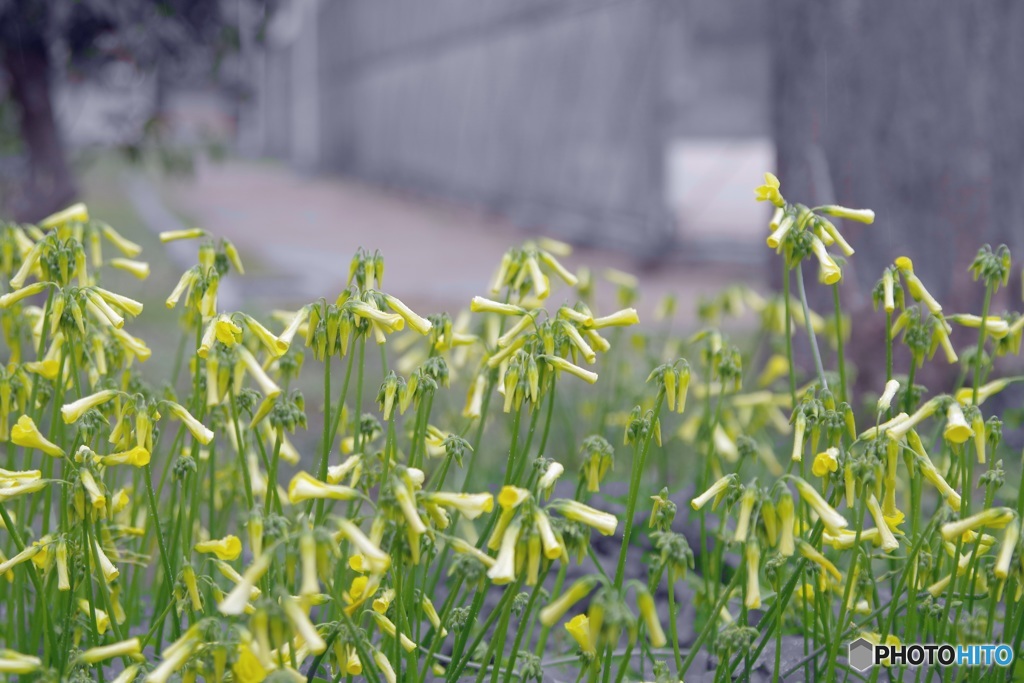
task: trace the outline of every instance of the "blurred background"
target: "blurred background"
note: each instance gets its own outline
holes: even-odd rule
[[[698,298],[736,280],[768,287],[778,266],[763,242],[767,212],[751,193],[767,169],[779,173],[786,197],[812,205],[833,202],[877,210],[874,226],[844,226],[858,252],[846,272],[844,298],[856,310],[869,307],[869,290],[892,257],[907,253],[935,293],[956,308],[974,300],[965,267],[982,241],[1024,247],[1024,40],[1024,5],[1009,0],[945,3],[940,11],[930,2],[638,0],[0,0],[0,200],[5,217],[33,221],[82,197],[97,215],[150,246],[157,231],[196,224],[239,243],[253,276],[233,296],[281,306],[331,294],[342,286],[351,253],[361,245],[386,254],[392,291],[429,311],[460,308],[481,289],[504,250],[531,235],[553,236],[579,246],[572,263],[626,270],[639,276],[648,307],[669,290],[678,294],[683,315],[692,315]],[[158,296],[180,271],[171,264],[148,284]]]

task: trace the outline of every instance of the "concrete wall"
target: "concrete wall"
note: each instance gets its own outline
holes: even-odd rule
[[[675,225],[667,210],[665,168],[670,142],[681,135],[757,134],[763,132],[765,107],[751,107],[743,92],[767,88],[764,41],[753,40],[764,12],[756,0],[736,0],[736,5],[698,0],[296,0],[288,21],[293,38],[268,56],[264,101],[268,109],[267,151],[288,157],[299,167],[349,174],[377,184],[471,204],[507,217],[521,225],[579,242],[623,246],[638,254],[656,254],[675,238]]]

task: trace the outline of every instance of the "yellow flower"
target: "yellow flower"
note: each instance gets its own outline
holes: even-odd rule
[[[543,359],[550,365],[558,370],[564,371],[581,379],[591,384],[597,383],[598,374],[580,367],[560,357],[551,355],[538,356]]]
[[[478,296],[475,296],[471,301],[470,311],[475,312],[496,313],[502,315],[520,316],[525,314],[526,310],[518,306],[502,303]]]
[[[39,671],[42,667],[42,661],[36,656],[25,655],[11,650],[5,650],[0,655],[0,674],[11,675],[31,674]]]
[[[85,203],[78,202],[41,220],[38,224],[39,228],[47,229],[63,227],[69,223],[84,223],[89,221],[89,214]]]
[[[141,642],[137,637],[103,646],[95,647],[83,651],[78,657],[79,662],[87,664],[95,664],[116,657],[130,657],[141,653]]]
[[[735,475],[726,475],[715,482],[703,493],[690,501],[692,509],[699,510],[710,501],[714,498],[716,501],[715,506],[720,497],[735,479]]]
[[[877,528],[882,550],[888,552],[898,549],[899,544],[889,526],[889,522],[884,515],[881,507],[873,492],[869,497],[867,503],[868,508]]]
[[[966,420],[962,410],[958,402],[952,401],[947,410],[947,423],[943,433],[944,439],[955,444],[961,444],[965,442],[974,434],[973,430]]]
[[[832,562],[831,562],[818,551],[814,547],[802,540],[798,540],[797,542],[800,553],[803,557],[817,564],[828,573],[837,581],[842,581],[842,575]]]
[[[888,410],[891,406],[892,401],[900,387],[900,384],[898,380],[892,379],[887,382],[882,393],[877,402],[876,407],[878,412],[883,412]]]
[[[40,450],[53,457],[61,457],[65,454],[62,449],[42,436],[34,422],[28,415],[22,415],[11,430],[11,440],[15,445]]]
[[[396,637],[397,630],[393,622],[381,612],[375,610],[369,613],[371,617],[377,625],[381,632],[392,638]],[[416,649],[417,645],[403,633],[398,635],[399,640],[402,647],[407,652],[411,652]]]
[[[608,327],[632,326],[640,322],[636,309],[632,308],[626,308],[602,317],[594,318],[589,327],[595,329],[600,329]]]
[[[283,355],[289,349],[289,344],[276,336],[251,316],[245,315],[244,320],[249,329],[260,341],[268,351],[272,357],[277,358]]]
[[[186,409],[178,403],[171,401],[166,401],[168,408],[172,415],[182,422],[197,441],[204,445],[208,445],[214,439],[214,432],[200,422]]]
[[[637,594],[637,606],[648,632],[651,646],[655,648],[660,648],[664,646],[667,641],[659,619],[652,595],[646,588],[640,588]]]
[[[995,507],[983,510],[968,517],[942,525],[941,532],[944,539],[950,542],[971,532],[984,527],[995,528],[1001,528],[1006,526],[1016,518],[1016,513],[1013,509],[1006,507]]]
[[[103,390],[82,398],[70,403],[63,405],[61,409],[61,415],[65,424],[69,424],[77,422],[85,412],[102,404],[117,396],[118,392],[114,390]]]
[[[774,174],[767,172],[764,175],[765,183],[755,189],[755,197],[757,201],[768,201],[780,208],[784,206],[785,202],[780,192],[780,181]]]
[[[556,559],[564,554],[565,550],[564,545],[551,526],[550,521],[546,513],[539,508],[534,510],[534,523],[538,533],[545,557],[550,560]]]
[[[744,489],[741,498],[737,521],[737,526],[733,538],[733,542],[742,542],[746,540],[748,533],[750,519],[756,499],[756,489],[752,487]]]
[[[282,390],[266,373],[249,350],[242,346],[238,346],[238,352],[239,358],[243,363],[246,370],[259,386],[261,391],[266,399],[273,399],[280,395]]]
[[[242,547],[240,539],[234,535],[228,535],[220,539],[204,541],[197,543],[193,548],[200,553],[214,553],[220,560],[229,561],[237,559],[241,553]]]
[[[257,581],[264,575],[269,568],[271,559],[271,555],[265,554],[256,559],[245,572],[232,590],[218,605],[218,610],[224,615],[239,615],[244,612]]]
[[[812,236],[811,243],[811,247],[815,255],[819,261],[819,278],[822,283],[829,285],[838,283],[842,277],[842,272],[838,265],[832,257],[827,251],[825,246],[818,237]]]
[[[494,502],[492,494],[486,493],[473,494],[465,493],[457,493],[438,492],[425,495],[425,500],[435,504],[456,509],[467,519],[472,520],[484,513],[492,511]]]
[[[267,676],[267,671],[263,666],[260,660],[253,652],[249,643],[240,643],[239,645],[235,662],[232,666],[232,672],[235,680],[239,683],[261,683]]]
[[[206,231],[200,228],[187,229],[159,232],[159,238],[161,242],[166,243],[179,240],[188,239],[195,239],[203,237],[207,234]]]
[[[303,639],[310,652],[314,654],[320,654],[326,650],[327,645],[310,619],[308,615],[294,598],[290,596],[284,596],[281,601],[285,614],[295,630]]]
[[[516,549],[521,528],[520,520],[514,520],[505,530],[502,536],[499,552],[495,559],[495,564],[487,570],[487,575],[495,585],[501,585],[510,583],[515,579],[516,571]]]
[[[609,536],[614,534],[617,527],[618,519],[614,515],[596,509],[574,500],[554,501],[553,506],[567,519],[585,524],[599,531],[602,535]]]
[[[0,297],[0,309],[6,309],[24,299],[40,293],[46,289],[50,284],[46,282],[37,282],[5,294]]]
[[[817,454],[812,465],[812,475],[819,477],[827,477],[829,473],[833,473],[837,471],[839,466],[838,459],[839,452],[837,448],[833,447]]]
[[[397,676],[390,662],[384,653],[374,647],[372,655],[375,663],[385,678],[386,683],[397,683]]]
[[[585,614],[579,614],[564,625],[566,629],[576,642],[580,649],[584,652],[592,654],[595,650],[588,616]]]
[[[979,387],[977,404],[980,405],[989,398],[1005,389],[1011,382],[1004,378],[995,380]],[[955,397],[958,402],[965,405],[971,405],[973,402],[973,387],[965,387],[957,391]]]
[[[141,280],[147,279],[150,274],[150,265],[146,262],[124,258],[116,257],[111,259],[108,263],[115,268],[127,272]]]
[[[855,221],[867,224],[874,223],[875,214],[873,210],[867,209],[852,209],[836,205],[828,205],[820,207],[820,212],[830,215]]]
[[[129,450],[119,453],[111,454],[103,456],[96,456],[96,460],[101,464],[105,466],[120,465],[128,465],[139,468],[144,467],[150,462],[150,453],[147,449],[140,446],[137,446]]]
[[[406,321],[410,327],[422,335],[429,333],[432,328],[432,323],[426,319],[413,312],[410,308],[397,298],[385,293],[384,298],[386,304]]]
[[[349,542],[362,556],[368,568],[375,573],[383,573],[389,568],[391,560],[389,555],[382,550],[379,545],[366,536],[355,524],[348,520],[342,519],[337,521],[339,529],[339,536]]]
[[[744,605],[748,609],[759,609],[761,606],[761,599],[759,577],[760,549],[756,541],[753,540],[746,543],[745,550],[745,554],[747,577],[746,592]]]
[[[1005,580],[1008,576],[1010,564],[1020,536],[1020,520],[1016,517],[1007,525],[1004,535],[1003,541],[994,568],[994,573],[997,578]]]
[[[182,295],[192,287],[199,277],[197,271],[193,268],[183,273],[178,282],[166,300],[165,304],[168,309],[174,308]]]
[[[802,499],[814,510],[825,526],[833,535],[837,535],[839,530],[848,526],[848,521],[821,497],[811,484],[795,476],[793,480]]]
[[[907,257],[899,257],[894,262],[896,266],[900,271],[911,295],[917,301],[923,301],[928,309],[935,315],[941,317],[942,307],[928,291],[921,280],[914,274],[912,261]]]
[[[347,501],[355,498],[359,495],[356,490],[346,486],[328,484],[318,480],[306,472],[300,470],[291,480],[288,487],[288,501],[294,504],[311,499],[329,499]]]
[[[95,622],[97,630],[100,635],[104,634],[110,625],[110,619],[107,613],[97,607],[91,607],[89,602],[84,599],[79,599],[78,604],[81,611],[85,614],[87,619],[91,617],[93,608],[95,609]]]
[[[142,250],[141,246],[129,240],[123,236],[108,224],[99,222],[103,236],[128,258],[133,258],[139,255]]]

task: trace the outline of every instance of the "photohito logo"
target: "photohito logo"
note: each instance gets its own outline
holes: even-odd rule
[[[849,643],[848,658],[851,667],[860,672],[866,671],[873,666],[880,664],[911,666],[929,665],[948,666],[993,666],[1007,667],[1014,661],[1015,656],[1011,646],[1004,644],[977,644],[965,645],[935,644],[876,645],[864,638],[859,638]]]

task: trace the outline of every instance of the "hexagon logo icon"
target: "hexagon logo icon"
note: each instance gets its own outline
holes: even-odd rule
[[[874,647],[870,642],[863,638],[859,638],[849,643],[848,658],[851,667],[860,672],[864,672],[874,665]]]

